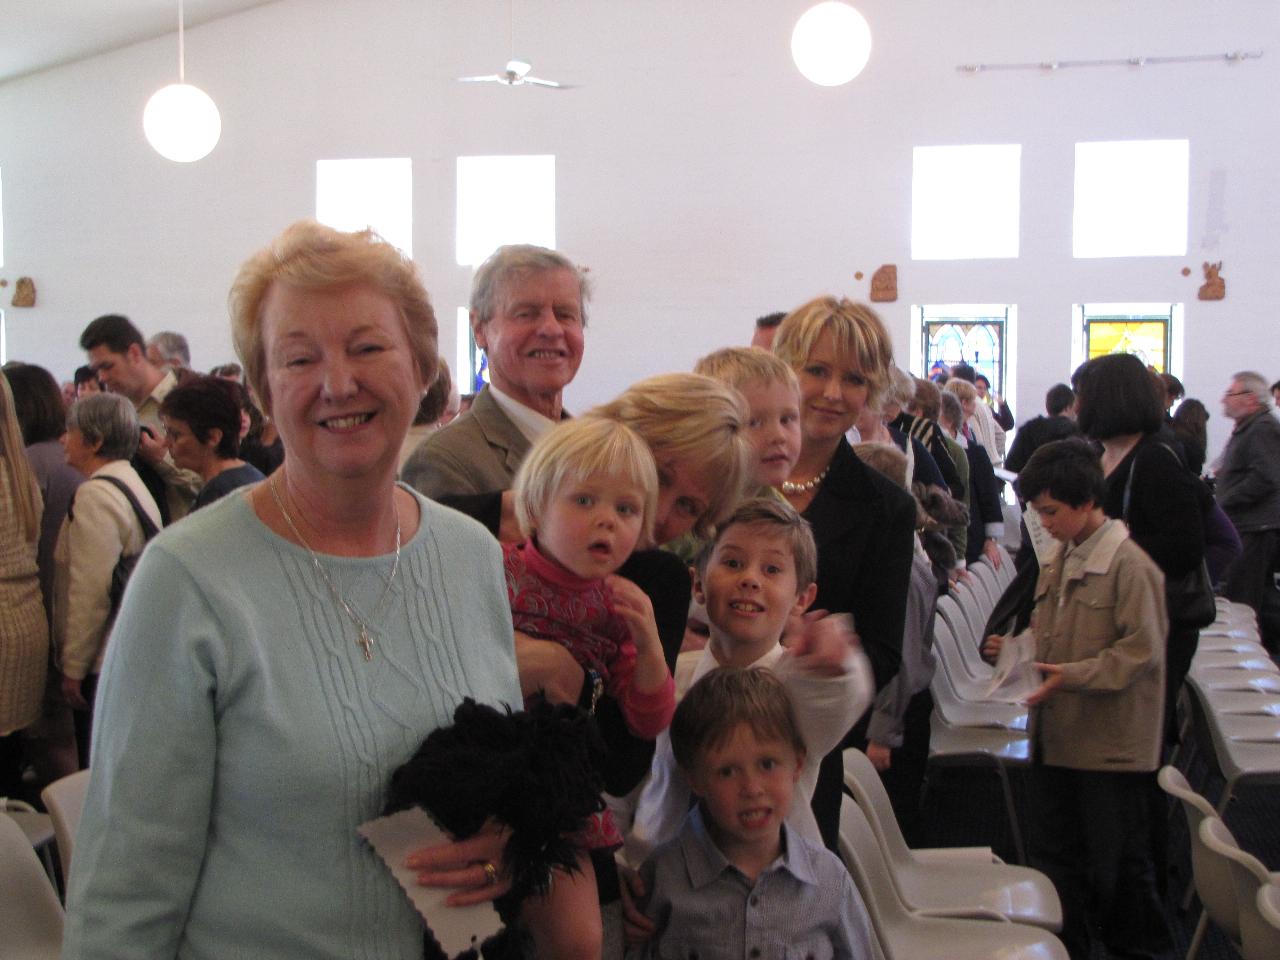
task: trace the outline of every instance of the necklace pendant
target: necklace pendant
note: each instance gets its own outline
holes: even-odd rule
[[[373,642],[365,626],[361,624],[358,642],[362,648],[364,658],[366,662],[372,661],[372,648]]]

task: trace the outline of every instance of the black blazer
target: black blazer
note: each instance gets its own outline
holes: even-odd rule
[[[828,473],[804,514],[812,527],[818,550],[818,590],[813,608],[851,614],[863,648],[871,662],[877,690],[882,689],[899,671],[912,559],[916,509],[913,497],[859,460],[845,440],[841,439]]]
[[[842,437],[826,476],[804,515],[813,529],[818,555],[818,590],[813,608],[851,614],[863,648],[871,662],[877,691],[885,687],[899,671],[911,568],[916,510],[914,498],[859,460]],[[837,747],[821,761],[811,806],[826,847],[834,851],[837,847],[842,775],[841,749]],[[864,737],[866,715],[847,736],[842,746],[858,745]]]

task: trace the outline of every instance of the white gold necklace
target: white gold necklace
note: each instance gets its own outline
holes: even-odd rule
[[[784,481],[781,485],[781,489],[784,494],[792,495],[810,492],[818,487],[822,482],[829,471],[831,465],[829,464],[820,473],[808,480],[802,482],[794,483],[790,481]]]
[[[285,507],[278,490],[276,474],[267,482],[274,501],[293,535],[308,552],[315,568],[335,601],[359,631],[357,642],[362,649],[365,661],[371,661],[373,641],[369,624],[356,613],[342,595],[317,555],[303,536]],[[371,616],[370,622],[378,619],[389,596],[391,587],[397,575],[401,553],[401,528],[399,514],[392,502],[396,520],[394,562],[381,596]]]

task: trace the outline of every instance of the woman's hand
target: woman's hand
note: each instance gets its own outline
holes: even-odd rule
[[[465,840],[438,844],[413,852],[406,860],[406,866],[419,871],[417,881],[422,886],[460,888],[446,899],[449,906],[464,906],[493,900],[510,890],[511,882],[505,871],[503,853],[508,831],[491,819],[476,835]]]
[[[1047,676],[1041,686],[1024,700],[1026,706],[1034,706],[1044,701],[1057,689],[1062,685],[1064,678],[1061,665],[1037,662],[1033,665]]]
[[[988,538],[984,540],[982,548],[982,554],[992,565],[994,569],[999,570],[1002,562],[996,540],[992,538]]]
[[[73,709],[84,711],[89,709],[89,705],[82,695],[82,679],[62,675],[60,684],[61,692],[64,699]]]
[[[567,649],[558,642],[532,638],[519,631],[515,631],[515,650],[522,695],[527,698],[541,692],[549,702],[561,704],[577,704],[581,693],[585,675],[582,668]]]
[[[854,631],[852,617],[847,614],[829,614],[823,609],[803,614],[803,630],[790,647],[791,652],[797,659],[796,663],[808,672],[826,676],[840,676],[846,673],[846,661],[850,648],[858,646],[858,637]]]

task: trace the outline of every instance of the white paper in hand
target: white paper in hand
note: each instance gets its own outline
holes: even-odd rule
[[[1015,637],[1008,637],[1004,639],[995,667],[992,681],[985,698],[994,702],[1021,703],[1041,686],[1043,679],[1041,672],[1035,668],[1036,643],[1034,635],[1029,628]]]
[[[447,906],[445,900],[453,891],[446,888],[425,887],[417,885],[417,871],[404,866],[409,854],[421,848],[450,840],[424,810],[411,808],[361,824],[357,829],[388,867],[447,955],[452,956],[480,943],[500,930],[502,924],[491,902],[459,907]]]

